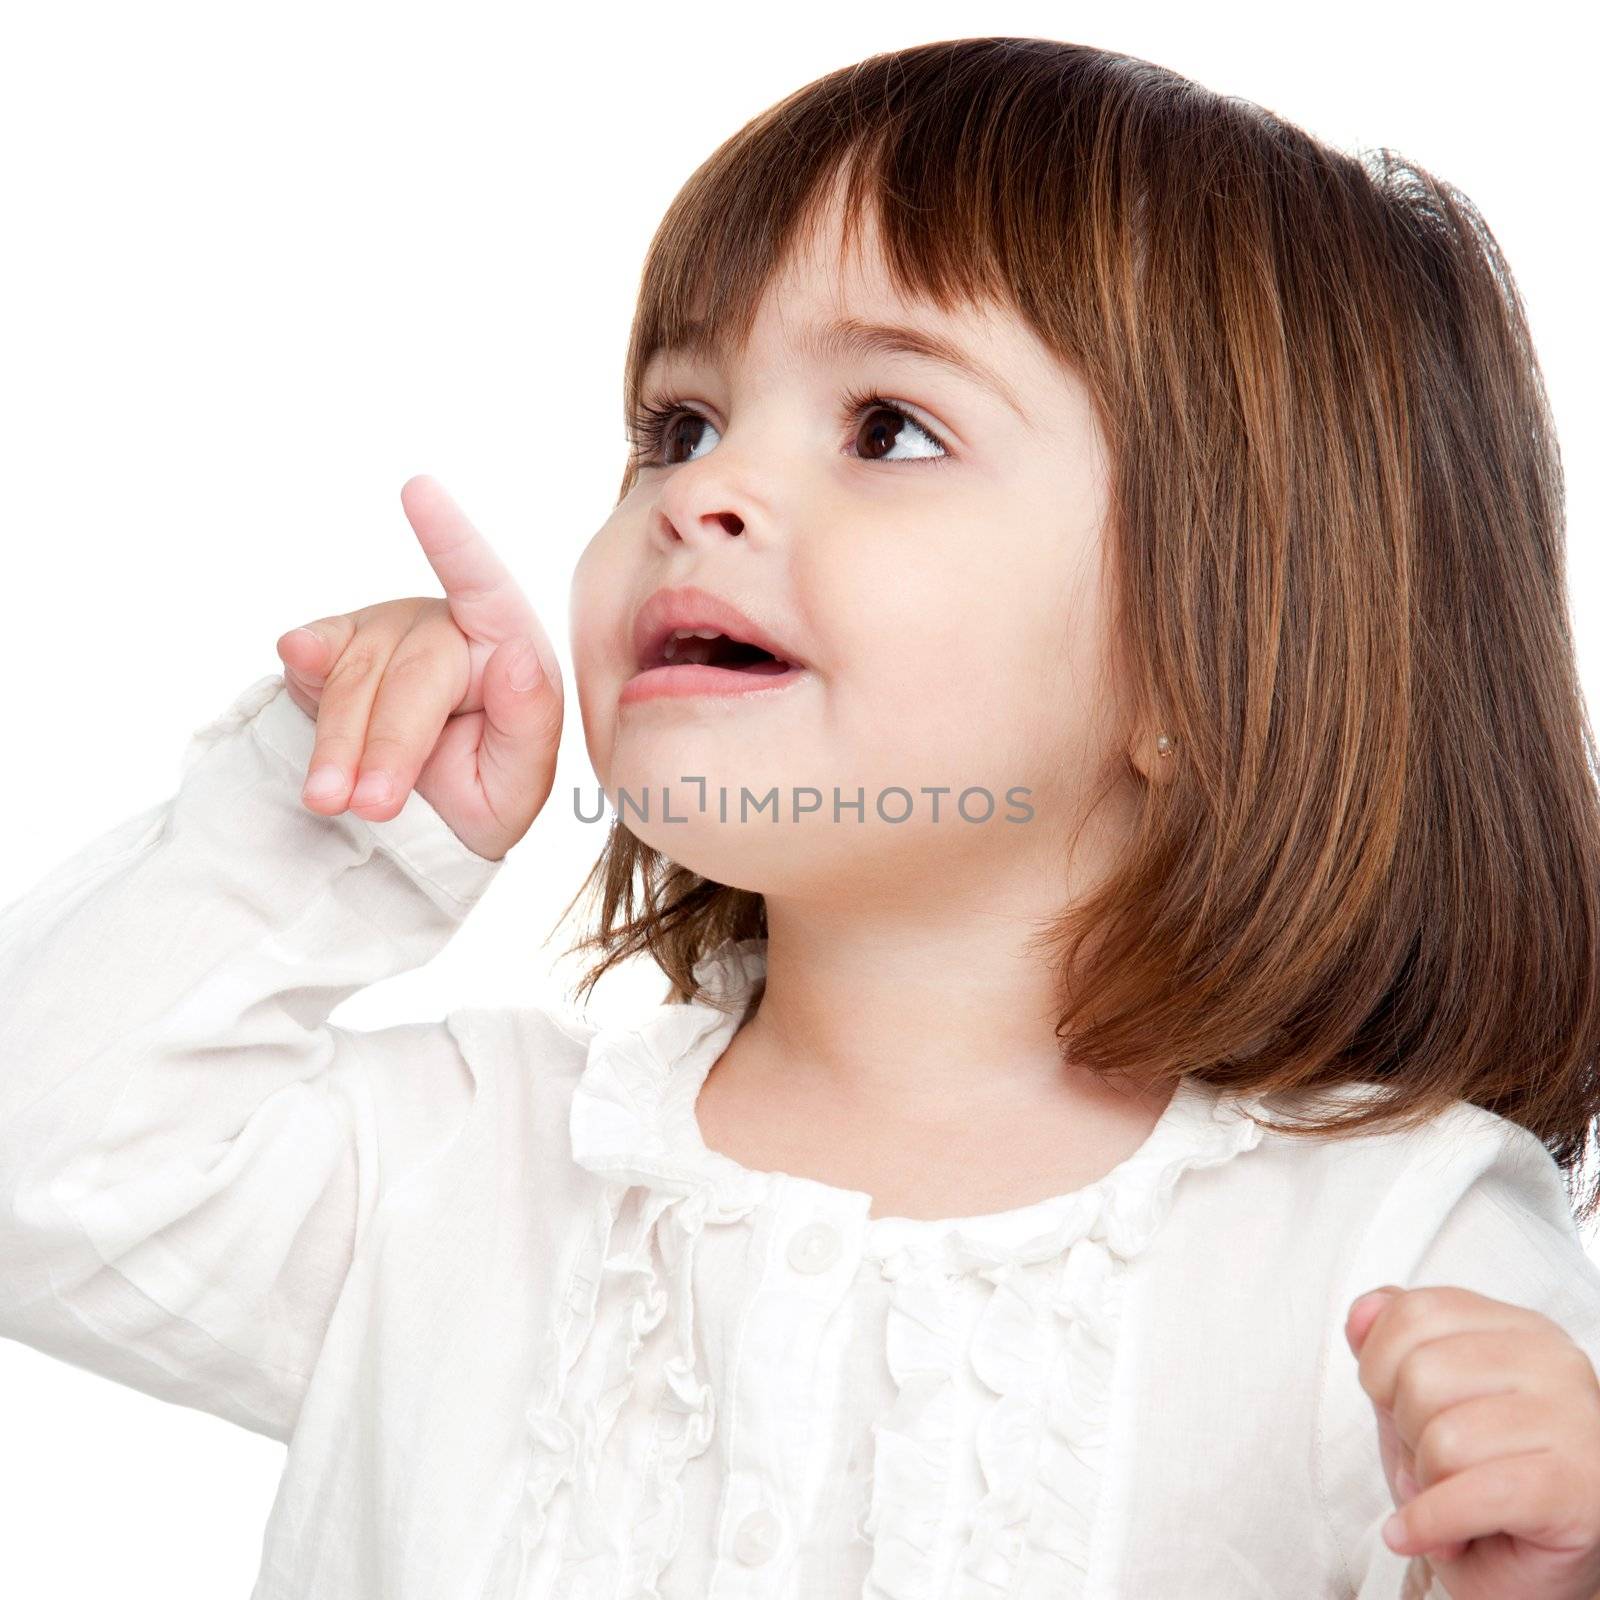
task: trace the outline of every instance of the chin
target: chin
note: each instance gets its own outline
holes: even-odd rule
[[[628,827],[649,845],[683,867],[715,883],[767,896],[819,901],[860,898],[882,869],[879,854],[865,833],[855,836],[820,818],[797,826],[754,821],[741,826],[706,821],[693,824],[640,826],[630,817]]]
[[[732,826],[738,823],[742,788],[753,796],[746,806],[756,821],[772,829],[772,801],[764,813],[755,811],[755,803],[775,788],[784,813],[779,828],[788,826],[793,793],[804,786],[826,788],[814,775],[834,771],[838,759],[806,739],[800,730],[757,729],[713,719],[641,716],[637,722],[624,718],[614,726],[614,736],[604,768],[606,789],[613,794],[624,788],[630,797],[630,825],[648,793],[652,816],[658,815],[665,787],[673,816],[692,814]]]
[[[629,817],[629,829],[671,861],[712,882],[753,893],[768,894],[794,891],[796,870],[810,864],[810,852],[797,848],[797,841],[774,832],[771,837],[709,823],[664,825],[657,821],[647,829]]]

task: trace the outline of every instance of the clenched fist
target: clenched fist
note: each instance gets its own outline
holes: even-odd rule
[[[1347,1315],[1346,1336],[1358,1359],[1360,1383],[1374,1404],[1380,1460],[1398,1511],[1382,1533],[1391,1550],[1413,1555],[1419,1595],[1443,1591],[1453,1600],[1600,1600],[1600,1377],[1586,1353],[1561,1326],[1538,1312],[1454,1286],[1401,1287],[1387,1284],[1355,1301]]]
[[[535,612],[489,544],[435,480],[422,474],[404,483],[401,505],[444,591],[444,598],[408,597],[322,618],[288,632],[276,641],[288,694],[317,724],[303,802],[319,814],[334,815],[347,808],[370,821],[393,819],[414,787],[470,850],[488,859],[500,859],[525,834],[551,793],[563,717],[563,689],[558,661]]]

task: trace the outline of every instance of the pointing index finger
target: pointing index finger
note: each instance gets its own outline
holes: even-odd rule
[[[401,488],[401,503],[427,559],[442,584],[452,616],[468,636],[495,643],[527,634],[541,639],[543,630],[520,587],[487,541],[438,482],[426,473],[410,478]]]

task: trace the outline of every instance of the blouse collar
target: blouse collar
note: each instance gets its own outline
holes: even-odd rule
[[[755,985],[766,973],[766,939],[725,940],[692,968],[698,984],[728,1009],[698,1000],[661,1004],[639,1022],[600,1028],[589,1040],[586,1064],[575,1086],[570,1117],[572,1152],[578,1164],[611,1182],[698,1200],[709,1220],[733,1220],[790,1185],[815,1205],[853,1215],[862,1231],[866,1253],[883,1262],[886,1276],[913,1265],[933,1265],[951,1272],[982,1270],[1005,1261],[1025,1263],[1055,1257],[1078,1236],[1095,1236],[1124,1258],[1140,1253],[1160,1225],[1182,1172],[1221,1164],[1258,1145],[1264,1132],[1250,1114],[1261,1109],[1260,1100],[1227,1094],[1194,1078],[1183,1079],[1144,1143],[1103,1177],[1079,1189],[1010,1211],[947,1219],[870,1218],[871,1195],[787,1174],[751,1170],[705,1145],[694,1112],[701,1086],[742,1022]]]

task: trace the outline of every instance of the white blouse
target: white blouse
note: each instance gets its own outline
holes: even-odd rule
[[[495,875],[414,791],[392,821],[316,817],[298,799],[315,729],[272,675],[193,735],[176,795],[131,818],[56,867],[0,919],[0,1334],[173,1402],[210,1411],[288,1445],[252,1600],[542,1600],[546,1597],[970,1600],[1146,1597],[1398,1600],[1410,1565],[1380,1540],[1389,1504],[1371,1410],[1342,1330],[1350,1300],[1379,1284],[1459,1284],[1551,1315],[1600,1362],[1600,1271],[1584,1252],[1554,1159],[1528,1131],[1463,1101],[1419,1132],[1310,1143],[1263,1132],[1233,1099],[1187,1080],[1138,1151],[1090,1186],[1009,1212],[938,1221],[871,1217],[868,1194],[740,1165],[704,1146],[693,1112],[698,1088],[743,1018],[696,1002],[605,1027],[544,1009],[461,1009],[438,1021],[355,1032],[326,1018],[361,987],[423,964],[446,943]],[[764,968],[764,945],[746,940],[708,954],[698,974],[737,1009]]]

